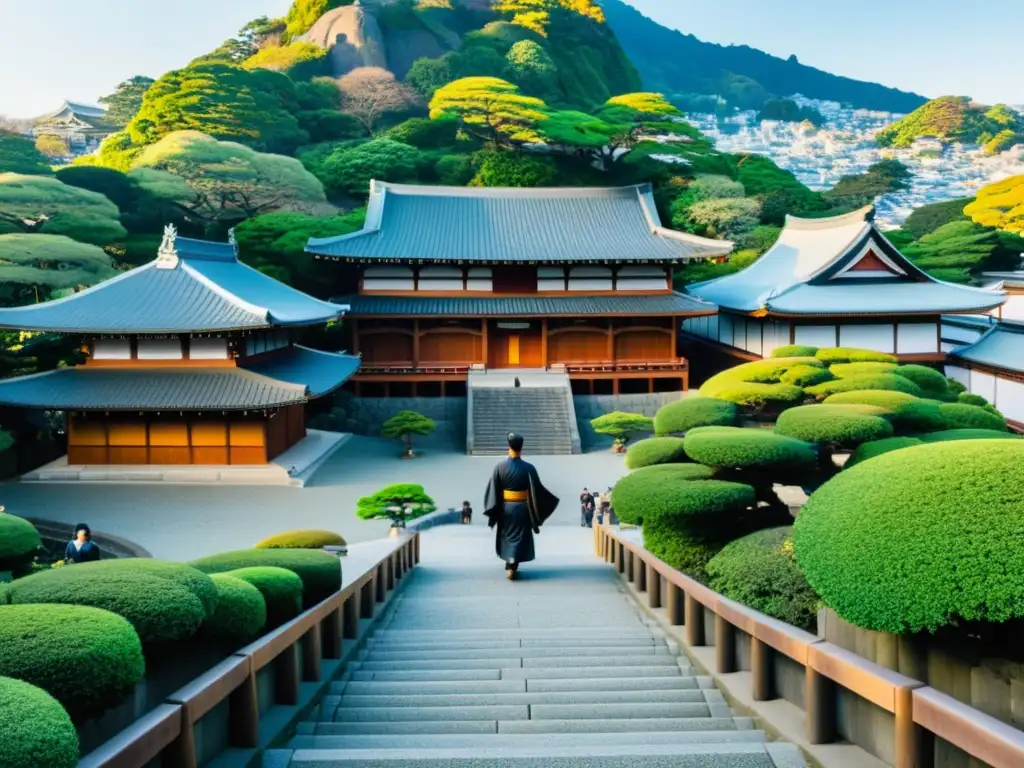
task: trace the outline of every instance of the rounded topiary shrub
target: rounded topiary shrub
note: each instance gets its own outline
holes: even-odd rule
[[[797,565],[792,540],[792,526],[786,526],[758,531],[731,542],[710,560],[706,567],[709,587],[726,597],[768,615],[811,632],[816,631],[816,617],[820,600],[811,588]]]
[[[211,578],[218,590],[218,605],[214,616],[203,625],[202,632],[206,636],[226,641],[243,643],[256,638],[267,624],[267,604],[259,589],[252,584],[229,573],[213,574]]]
[[[952,429],[917,435],[919,439],[926,443],[932,443],[968,440],[1013,439],[1020,439],[1019,436],[1005,431],[1000,431],[980,429]]]
[[[939,409],[939,402],[926,400],[904,392],[879,390],[864,390],[838,393],[827,397],[824,401],[825,405],[855,404],[870,405],[885,409],[885,416],[892,424],[897,433],[912,433],[927,432],[945,429],[946,423]]]
[[[805,387],[833,380],[835,377],[831,371],[823,367],[802,364],[792,367],[781,375],[781,382],[799,387]]]
[[[55,699],[43,690],[26,682],[0,676],[0,766],[7,768],[75,768],[79,761],[79,744],[77,732],[68,714]],[[69,674],[73,674],[71,670],[64,670]]]
[[[997,431],[1006,431],[1006,422],[1001,416],[981,407],[959,403],[943,403],[939,407],[948,429],[981,429]]]
[[[31,523],[19,517],[5,513],[0,512],[0,571],[12,571],[19,573],[26,569],[42,546],[42,542],[39,533]]]
[[[739,411],[735,402],[708,397],[697,396],[685,398],[668,404],[659,409],[654,419],[655,431],[657,435],[681,434],[695,427],[717,425],[735,425],[739,417]]]
[[[131,623],[143,644],[179,641],[193,636],[207,616],[202,602],[187,588],[170,580],[140,572],[111,573],[86,569],[80,564],[43,572],[17,580],[10,588],[10,600],[13,605],[42,604],[49,603],[91,606],[104,609],[123,617]]]
[[[260,549],[321,549],[326,546],[345,546],[348,542],[339,534],[324,530],[297,530],[280,533],[266,538],[256,543],[255,548]]]
[[[839,363],[829,366],[828,370],[837,378],[849,378],[855,376],[859,376],[884,374],[888,374],[896,372],[899,366],[894,363],[876,362],[857,362],[853,363]]]
[[[921,398],[911,394],[897,391],[875,390],[857,390],[838,393],[828,396],[824,401],[825,405],[844,405],[851,404],[872,405],[892,411],[899,407],[913,403],[920,402]]]
[[[817,460],[817,455],[813,447],[804,442],[781,435],[768,430],[722,427],[707,427],[691,431],[684,440],[684,446],[688,456],[695,461],[708,466],[725,468],[798,467],[813,465]]]
[[[775,429],[776,433],[807,442],[830,444],[851,448],[865,442],[891,437],[894,431],[891,422],[877,414],[885,412],[875,406],[848,404],[828,405],[822,404],[796,407],[783,412],[778,418]]]
[[[957,401],[962,404],[971,405],[983,408],[991,404],[984,397],[966,392],[960,392],[957,397]]]
[[[211,618],[217,609],[218,591],[208,575],[184,563],[146,558],[118,558],[96,562],[74,565],[75,571],[63,571],[64,576],[91,574],[142,574],[166,580],[185,588],[194,594],[204,606],[205,618]]]
[[[898,363],[897,358],[893,355],[870,350],[836,347],[819,349],[815,354],[816,358],[828,366],[845,363],[867,362]]]
[[[837,393],[867,390],[897,391],[921,397],[922,392],[920,388],[910,380],[896,374],[870,374],[866,375],[858,375],[826,382],[805,388],[806,393],[820,399]]]
[[[948,395],[953,396],[949,391],[948,381],[945,375],[934,369],[926,366],[914,364],[900,365],[895,372],[912,381],[919,386],[926,397],[940,397]]]
[[[251,585],[259,591],[265,601],[267,626],[274,627],[291,620],[301,613],[303,602],[303,582],[294,572],[280,567],[264,566],[254,566],[231,571],[227,574]]]
[[[759,409],[764,408],[780,410],[801,403],[805,399],[803,389],[794,385],[781,383],[773,384],[750,382],[719,382],[710,386],[706,383],[700,390],[701,394],[729,401],[745,407]]]
[[[195,560],[191,565],[206,573],[221,573],[249,567],[270,566],[287,569],[297,574],[302,581],[304,606],[308,609],[341,589],[341,565],[337,556],[322,551],[295,549],[249,549],[227,552]]]
[[[1024,485],[1020,481],[1020,467],[1024,465],[1024,441],[980,440],[953,444],[924,445],[890,452],[840,473],[814,493],[796,520],[794,537],[798,563],[821,598],[844,619],[864,628],[897,633],[932,630],[954,622],[977,620],[1000,622],[1024,616],[1024,525]]]
[[[775,348],[770,354],[770,358],[810,357],[814,357],[818,351],[817,347],[802,345],[786,345]]]
[[[683,447],[684,439],[677,437],[656,437],[639,441],[628,448],[626,454],[626,464],[629,469],[637,469],[654,465],[679,463],[688,461]]]
[[[690,498],[682,486],[690,481],[711,479],[714,475],[714,469],[696,464],[666,464],[639,469],[620,479],[612,490],[611,505],[619,519],[626,524],[639,525],[648,517],[662,513],[675,511],[686,503],[684,498]]]
[[[29,682],[49,692],[77,719],[97,716],[107,709],[120,703],[144,677],[145,667],[141,642],[133,627],[126,619],[105,610],[77,605],[0,605],[0,676],[12,677]]]
[[[892,437],[864,443],[857,447],[843,468],[848,469],[873,457],[897,450],[923,444],[923,440],[913,437]]]

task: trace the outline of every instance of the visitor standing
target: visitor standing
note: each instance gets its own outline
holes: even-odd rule
[[[594,504],[594,500],[593,496],[586,486],[580,496],[581,522],[581,527],[586,527],[589,525],[588,520],[588,516],[592,519]]]
[[[471,524],[472,511],[473,512],[469,501],[467,500],[463,502],[461,513],[461,520],[462,524]]]
[[[606,491],[600,494],[598,502],[599,503],[597,515],[598,523],[603,525],[606,521],[610,523],[609,516],[611,490],[610,486]]]
[[[66,547],[64,558],[66,563],[80,563],[91,562],[100,560],[100,549],[96,543],[91,540],[91,531],[88,525],[80,522],[75,529],[74,536]]]

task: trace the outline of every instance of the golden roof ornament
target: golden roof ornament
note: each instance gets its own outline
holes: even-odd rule
[[[164,229],[163,239],[158,252],[156,263],[156,267],[162,269],[173,269],[177,267],[179,262],[179,256],[175,244],[177,233],[176,228],[172,225],[166,225]]]

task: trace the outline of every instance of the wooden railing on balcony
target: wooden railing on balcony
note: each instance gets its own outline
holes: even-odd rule
[[[688,370],[688,362],[684,359],[677,359],[668,361],[654,361],[650,362],[640,361],[567,361],[559,364],[568,374],[579,373],[655,372],[682,372]]]
[[[398,361],[394,362],[384,362],[362,363],[359,370],[358,374],[416,374],[439,375],[468,375],[473,363],[469,362],[435,363],[424,363],[416,364],[411,361]]]
[[[991,766],[1009,768],[1024,766],[1024,733],[937,690],[871,662],[811,634],[728,599],[665,564],[614,527],[594,525],[595,554],[616,567],[638,591],[646,593],[649,608],[665,608],[668,623],[684,627],[684,643],[693,649],[712,644],[715,649],[715,672],[723,674],[739,671],[738,636],[744,634],[750,657],[742,659],[744,668],[750,668],[752,700],[764,701],[780,698],[775,682],[775,655],[785,657],[803,668],[804,682],[803,706],[806,716],[806,739],[809,744],[830,744],[842,738],[857,744],[857,734],[841,733],[839,712],[841,694],[853,694],[890,714],[891,739],[882,739],[892,745],[892,764],[897,768],[929,768],[935,765],[935,741],[938,737]],[[713,628],[705,624],[713,615]]]
[[[300,685],[309,682],[326,686],[344,658],[355,650],[360,631],[360,619],[373,619],[380,604],[386,602],[400,580],[419,561],[420,540],[418,531],[396,537],[383,556],[338,592],[291,621],[250,644],[170,696],[155,709],[79,761],[79,768],[142,768],[155,760],[165,767],[193,768],[211,761],[210,754],[201,760],[202,744],[220,743],[231,748],[257,750],[275,734],[261,734],[261,719],[276,705],[294,706],[300,703]],[[197,748],[197,726],[213,709],[227,704],[227,717],[205,720],[202,743]],[[213,738],[208,728],[227,728],[220,738]],[[272,691],[272,695],[262,699],[259,692]]]

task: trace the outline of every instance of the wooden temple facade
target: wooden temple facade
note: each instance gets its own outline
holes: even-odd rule
[[[351,383],[357,395],[462,395],[472,370],[516,369],[565,371],[577,393],[613,394],[687,389],[689,365],[677,350],[678,330],[684,319],[715,314],[715,306],[673,291],[672,267],[694,258],[722,257],[730,251],[731,243],[695,237],[662,228],[648,186],[608,189],[475,189],[407,186],[373,182],[365,230],[352,235],[311,241],[307,249],[317,258],[336,261],[340,280],[351,292],[335,301],[350,307],[346,317],[353,352],[361,357],[361,368]]]
[[[0,310],[0,327],[67,333],[82,337],[85,364],[0,382],[0,404],[67,413],[68,465],[258,465],[268,463],[305,437],[305,403],[340,388],[359,366],[357,357],[310,350],[295,343],[297,329],[338,320],[345,308],[306,296],[238,262],[233,243],[215,243],[177,238],[173,228],[167,229],[157,260],[67,298],[30,306]]]

